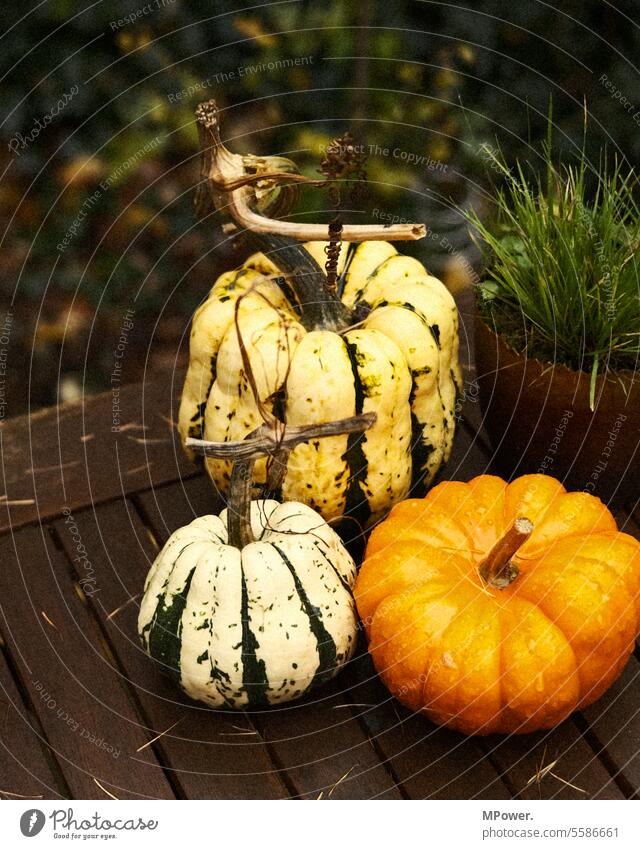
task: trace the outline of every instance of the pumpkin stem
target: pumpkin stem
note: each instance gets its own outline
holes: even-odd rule
[[[321,329],[340,332],[352,323],[351,311],[326,284],[326,277],[322,269],[301,243],[292,238],[263,233],[247,231],[247,239],[258,250],[267,255],[283,274],[287,275],[287,281],[294,291],[301,310],[301,322],[307,330]]]
[[[251,494],[253,471],[256,459],[245,459],[234,462],[232,472],[227,507],[227,515],[228,537],[229,544],[234,546],[241,550],[255,540],[251,526]]]
[[[229,543],[240,549],[254,541],[250,521],[252,478],[255,462],[259,457],[268,456],[275,458],[271,468],[275,469],[267,484],[272,487],[284,478],[288,456],[296,445],[314,439],[365,431],[375,423],[376,415],[373,411],[331,422],[295,427],[286,425],[274,417],[256,429],[243,440],[226,442],[214,442],[191,438],[185,439],[185,445],[197,454],[224,459],[232,460],[233,464],[228,501],[228,525]]]
[[[510,562],[519,549],[529,538],[533,531],[533,524],[527,517],[518,517],[505,535],[498,540],[478,568],[479,574],[486,583],[501,589],[506,587],[514,581],[519,573],[518,566]]]

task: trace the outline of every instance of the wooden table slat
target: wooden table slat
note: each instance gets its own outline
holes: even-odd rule
[[[522,799],[587,799],[591,798],[620,799],[626,797],[583,736],[574,719],[569,719],[551,731],[505,737],[487,737],[485,743],[487,753],[513,787],[515,797]],[[551,764],[556,764],[545,772]]]
[[[194,468],[184,456],[170,422],[175,418],[183,376],[181,372],[168,378],[150,375],[146,384],[123,386],[116,397],[108,392],[83,401],[41,411],[32,415],[14,418],[0,424],[0,453],[4,473],[0,485],[0,532],[59,515],[64,507],[75,508],[99,503],[194,472]]]
[[[0,539],[0,595],[12,603],[3,605],[1,629],[14,664],[19,671],[23,687],[32,701],[49,743],[74,798],[106,798],[110,792],[118,798],[173,798],[174,794],[152,750],[136,751],[147,739],[132,704],[123,688],[121,678],[104,648],[99,630],[70,575],[66,557],[54,547],[44,528],[28,527]]]
[[[638,692],[640,685],[640,664],[636,657],[632,657],[621,676],[604,696],[581,714],[586,732],[592,738],[594,748],[607,762],[628,795],[638,797],[640,793],[640,704],[638,698]]]
[[[286,770],[289,781],[294,788],[296,796],[301,798],[366,799],[378,798],[398,799],[402,796],[390,773],[381,762],[368,737],[354,719],[349,706],[349,693],[344,690],[345,673],[344,670],[335,682],[319,689],[305,700],[253,715],[253,720],[272,749],[278,761]]]
[[[0,651],[0,747],[0,797],[10,798],[65,798],[68,792],[61,777],[56,774],[41,727],[30,709],[25,705],[7,663],[4,653]]]

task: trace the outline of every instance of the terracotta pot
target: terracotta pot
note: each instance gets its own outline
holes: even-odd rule
[[[561,480],[568,489],[592,492],[608,502],[636,502],[640,496],[640,373],[624,370],[597,377],[594,412],[589,407],[590,374],[575,371],[562,364],[545,363],[514,350],[475,313],[475,341],[477,380],[485,427],[495,452],[495,461],[499,471],[508,476],[539,472],[549,474]]]

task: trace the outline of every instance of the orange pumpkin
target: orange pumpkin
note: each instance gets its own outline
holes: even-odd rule
[[[432,489],[424,499],[409,499],[395,506],[388,518],[373,530],[355,589],[356,604],[366,629],[374,665],[389,690],[410,709],[424,712],[432,721],[471,734],[522,733],[550,727],[599,698],[623,670],[640,628],[640,542],[617,530],[615,519],[599,499],[587,493],[568,493],[558,481],[546,475],[525,475],[508,484],[496,476],[484,475],[467,482],[444,482]]]

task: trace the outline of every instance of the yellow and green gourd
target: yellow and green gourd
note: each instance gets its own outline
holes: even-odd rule
[[[381,518],[398,501],[427,488],[450,453],[455,432],[455,408],[461,384],[458,356],[458,317],[454,300],[442,282],[430,275],[418,260],[401,254],[390,243],[379,241],[343,245],[339,262],[337,292],[329,291],[322,271],[325,243],[297,243],[292,240],[251,234],[262,251],[251,256],[239,269],[223,274],[195,314],[191,332],[189,365],[180,406],[179,427],[181,436],[226,441],[242,439],[263,422],[242,360],[238,329],[249,360],[261,403],[291,426],[336,420],[374,410],[377,422],[367,433],[341,435],[297,446],[291,454],[280,497],[306,503],[328,520],[348,514],[364,526]],[[225,460],[206,458],[207,472],[222,494],[228,490],[232,464]],[[256,465],[256,482],[265,482],[265,460]]]

